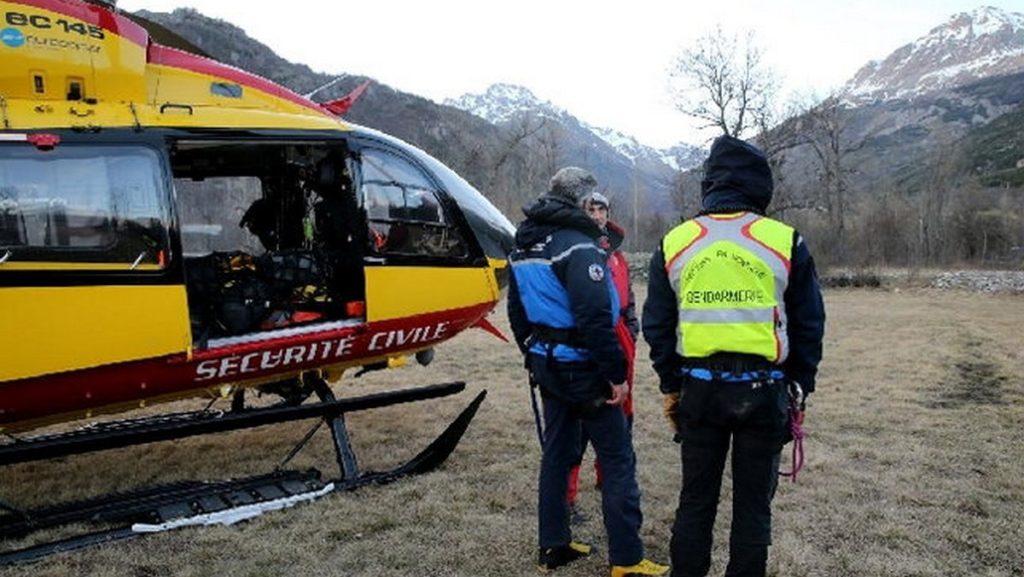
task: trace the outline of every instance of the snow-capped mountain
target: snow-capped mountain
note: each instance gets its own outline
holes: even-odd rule
[[[660,162],[677,171],[691,168],[701,161],[704,152],[697,148],[683,144],[667,149],[659,149],[641,144],[633,137],[611,128],[597,127],[578,119],[549,101],[542,101],[525,87],[507,84],[493,84],[482,94],[465,94],[458,98],[445,100],[445,104],[464,110],[498,125],[510,122],[524,112],[537,116],[556,120],[568,126],[579,125],[591,132],[633,163]]]
[[[581,123],[587,128],[635,164],[646,161],[650,162],[654,161],[663,163],[677,171],[687,170],[701,163],[706,155],[706,151],[687,144],[681,144],[665,149],[659,149],[641,144],[633,137],[611,128],[596,127],[588,124]]]
[[[538,98],[527,88],[520,86],[508,84],[493,84],[482,94],[465,94],[455,99],[446,99],[444,104],[464,110],[483,118],[494,124],[501,124],[511,121],[520,113],[524,111],[530,111],[537,114],[558,119],[568,114],[548,101],[542,101]]]
[[[844,88],[845,98],[855,105],[899,99],[912,100],[922,95],[971,83],[980,79],[1024,71],[1024,14],[1006,11],[991,7],[981,7],[970,13],[959,13],[921,38],[898,49],[881,62],[873,61],[862,67]]]
[[[961,161],[977,178],[1004,170],[995,182],[1015,182],[1004,172],[1013,168],[1024,153],[1018,146],[1019,120],[1024,114],[1024,15],[988,7],[954,15],[916,41],[899,48],[883,60],[865,65],[846,85],[841,98],[838,124],[846,166],[855,167],[856,178],[849,179],[850,193],[870,196],[884,190],[920,191],[935,182],[934,167],[941,161],[947,170],[968,170],[952,167]],[[812,194],[820,168],[816,153],[806,145],[788,150],[783,178]]]

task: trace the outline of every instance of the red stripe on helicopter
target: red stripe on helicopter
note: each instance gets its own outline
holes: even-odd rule
[[[96,25],[125,39],[144,47],[148,45],[149,37],[148,32],[142,27],[129,19],[101,7],[84,3],[73,3],[56,0],[13,0],[12,3],[30,6],[54,12],[78,19],[87,24]]]
[[[222,63],[186,52],[154,43],[150,45],[147,57],[149,63],[184,69],[198,73],[221,78],[256,89],[271,95],[311,109],[324,114],[323,107],[273,82],[261,77]]]
[[[135,403],[148,398],[197,392],[223,384],[275,376],[283,378],[322,366],[335,365],[359,366],[365,360],[397,354],[442,342],[474,324],[493,308],[493,302],[470,307],[257,342],[200,351],[189,362],[183,354],[104,366],[10,382],[0,386],[0,423],[12,423],[62,415],[78,418],[88,411],[108,406]]]

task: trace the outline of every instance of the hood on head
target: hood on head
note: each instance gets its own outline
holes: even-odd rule
[[[577,230],[593,238],[598,238],[604,234],[594,221],[580,207],[570,203],[561,196],[544,195],[537,200],[530,203],[523,207],[523,211],[527,219],[518,227],[516,235],[516,244],[521,247],[529,245],[539,241],[559,228],[569,228]]]
[[[708,158],[704,164],[704,176],[701,182],[702,199],[705,210],[722,206],[727,198],[731,208],[741,209],[731,205],[738,202],[763,214],[772,200],[773,190],[772,173],[766,156],[759,148],[747,142],[731,136],[724,135],[717,138],[712,145]]]

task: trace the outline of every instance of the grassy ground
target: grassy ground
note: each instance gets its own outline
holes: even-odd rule
[[[930,291],[827,291],[829,318],[825,360],[809,410],[808,465],[797,484],[782,483],[775,502],[775,541],[769,561],[769,574],[792,576],[1024,576],[1024,349],[1019,328],[1024,325],[1024,298]],[[315,503],[229,527],[186,529],[53,557],[33,565],[0,569],[0,575],[258,576],[299,575],[393,576],[535,576],[535,492],[538,452],[527,388],[516,350],[481,331],[473,331],[440,348],[433,366],[401,369],[345,382],[336,388],[341,395],[465,378],[469,391],[457,397],[351,415],[348,422],[363,468],[378,470],[406,459],[431,440],[476,392],[487,388],[489,395],[459,448],[440,471],[394,484],[328,496]],[[26,505],[183,478],[213,478],[269,471],[310,426],[308,421],[0,469],[0,499]],[[645,516],[644,537],[650,556],[665,561],[680,479],[677,449],[660,415],[655,380],[646,361],[638,365],[636,444]],[[291,466],[335,472],[328,433],[322,429]],[[591,520],[577,530],[577,537],[603,545],[598,498],[587,474],[580,500]],[[730,509],[727,497],[720,510],[712,575],[723,572]],[[606,563],[601,555],[558,572],[567,576],[606,575]],[[499,327],[508,327],[501,310],[494,319]],[[5,543],[6,550],[30,542]]]

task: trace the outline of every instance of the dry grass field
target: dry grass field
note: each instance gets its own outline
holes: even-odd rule
[[[807,465],[797,484],[781,483],[775,504],[775,542],[770,555],[769,574],[791,576],[1024,576],[1024,297],[910,289],[905,291],[833,290],[826,292],[828,319],[825,362],[808,413]],[[535,487],[539,454],[527,388],[516,349],[480,331],[472,331],[441,347],[433,366],[411,367],[344,381],[335,388],[341,395],[464,379],[470,390],[455,397],[350,415],[348,421],[362,468],[380,469],[407,459],[433,438],[481,388],[490,394],[456,452],[437,473],[329,497],[233,526],[184,529],[53,557],[34,564],[0,569],[0,576],[366,576],[535,576]],[[269,471],[312,424],[302,422],[0,469],[0,499],[25,505],[187,478],[219,478]],[[680,479],[678,450],[662,420],[656,384],[642,345],[638,367],[636,443],[645,516],[644,537],[650,556],[665,561]],[[321,429],[291,467],[318,467],[328,475],[336,474],[328,433]],[[591,521],[577,528],[577,537],[604,546],[597,494],[588,475],[580,499]],[[726,498],[720,508],[713,574],[723,573],[730,508]],[[557,573],[566,576],[607,575],[606,562],[601,554]],[[503,310],[493,320],[508,330]],[[5,549],[26,545],[27,541],[3,544]]]

